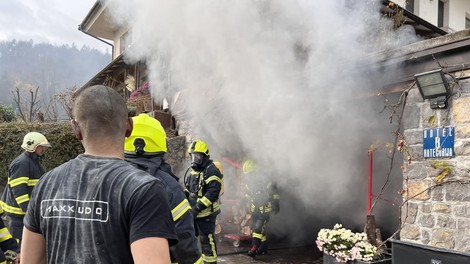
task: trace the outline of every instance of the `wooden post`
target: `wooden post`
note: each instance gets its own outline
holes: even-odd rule
[[[368,242],[375,246],[377,246],[377,240],[376,225],[375,216],[373,215],[367,215],[367,219],[366,223],[365,232],[367,236]]]

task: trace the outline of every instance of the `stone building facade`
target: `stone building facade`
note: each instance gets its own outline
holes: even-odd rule
[[[403,168],[403,206],[401,210],[401,220],[403,224],[400,234],[400,240],[464,252],[470,252],[470,81],[463,79],[454,88],[454,94],[449,100],[449,106],[445,109],[431,109],[428,101],[423,101],[417,88],[411,89],[408,95],[405,111],[404,128],[404,135],[412,156],[411,163],[405,160]],[[455,127],[454,153],[456,155],[452,158],[423,158],[423,130],[427,128],[442,128],[445,127]]]
[[[167,141],[167,153],[165,157],[166,161],[172,166],[172,169],[175,174],[182,179],[189,163],[184,162],[188,159],[187,154],[185,150],[187,149],[186,145],[187,145],[185,136],[176,136],[178,137],[168,138]]]

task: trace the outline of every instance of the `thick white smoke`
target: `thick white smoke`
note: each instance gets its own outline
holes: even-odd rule
[[[391,140],[393,136],[386,115],[378,114],[383,105],[378,99],[351,99],[368,91],[372,96],[380,81],[368,71],[363,59],[368,53],[414,41],[409,36],[391,31],[391,22],[380,14],[380,1],[314,0],[190,0],[114,0],[109,2],[113,17],[118,22],[130,28],[134,44],[125,54],[131,61],[143,60],[147,62],[153,94],[160,100],[167,99],[177,119],[192,119],[192,136],[208,141],[213,158],[219,159],[223,156],[239,160],[245,157],[253,157],[270,170],[288,199],[282,203],[281,221],[274,219],[279,232],[289,233],[298,226],[338,215],[338,210],[345,214],[347,209],[353,209],[342,217],[352,219],[355,224],[364,223],[367,179],[367,147],[377,140]],[[292,214],[299,214],[294,221],[287,221]]]

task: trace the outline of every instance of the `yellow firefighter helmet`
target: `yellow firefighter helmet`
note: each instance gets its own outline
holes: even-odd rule
[[[209,149],[207,143],[201,140],[196,140],[189,146],[188,151],[189,154],[194,153],[202,153],[206,155],[207,156],[209,156]]]
[[[144,113],[137,116],[132,117],[133,123],[133,128],[132,132],[130,136],[126,138],[125,143],[124,149],[125,153],[130,154],[138,154],[139,150],[136,143],[143,144],[142,154],[147,154],[167,153],[167,146],[166,133],[161,124],[158,120]]]
[[[255,169],[255,165],[253,161],[251,160],[246,160],[243,164],[242,169],[244,174],[247,174],[253,172]]]

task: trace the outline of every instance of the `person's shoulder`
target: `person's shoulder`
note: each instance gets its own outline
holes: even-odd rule
[[[215,164],[212,162],[211,162],[206,169],[206,172],[207,176],[211,176],[215,175],[221,178],[222,176],[222,174]]]
[[[145,171],[135,167],[128,162],[123,160],[118,160],[120,161],[115,161],[113,165],[111,166],[112,170],[110,170],[110,174],[117,179],[118,179],[135,187],[156,181],[161,185],[163,184],[161,180]]]
[[[159,169],[156,174],[157,178],[161,180],[163,183],[171,188],[176,188],[174,187],[180,186],[177,180],[167,172],[165,170]]]
[[[72,159],[52,169],[47,172],[45,172],[41,177],[41,181],[39,182],[47,180],[50,178],[55,176],[56,175],[62,175],[65,177],[69,176],[65,174],[64,175],[64,171],[68,170],[72,164],[73,164],[75,159]]]
[[[131,175],[138,175],[146,177],[146,176],[150,176],[150,174],[141,169],[140,169],[135,166],[130,162],[125,160],[115,160],[117,161],[113,162],[113,169],[114,169],[119,172],[127,172],[122,176]]]
[[[28,161],[28,157],[26,156],[25,152],[23,152],[18,155],[12,160],[11,165],[16,165],[14,164],[22,163],[26,161]]]

